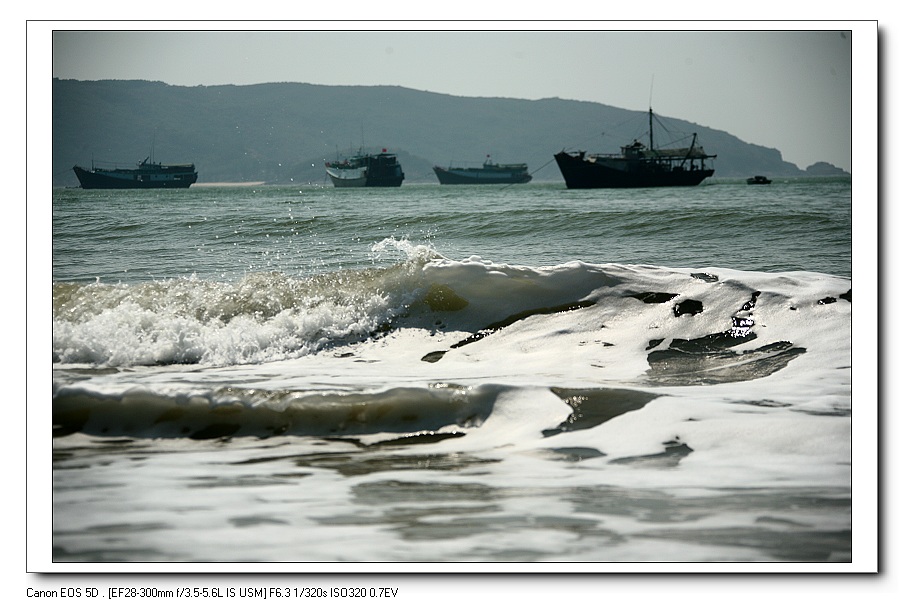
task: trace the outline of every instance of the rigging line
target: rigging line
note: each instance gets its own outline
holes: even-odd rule
[[[635,126],[634,130],[632,140],[636,140],[647,134],[648,130],[645,124],[646,122],[639,123],[638,114],[642,114],[645,119],[649,111],[635,111],[623,109],[629,113],[627,117],[618,123],[606,124],[609,126],[608,130],[599,133],[598,137],[605,137],[607,133],[613,138],[621,138],[616,135],[621,128],[627,126]],[[562,151],[578,149],[588,143],[598,135],[594,135],[583,140],[581,144],[563,147]],[[658,116],[654,115],[655,121],[659,121]]]
[[[659,116],[654,114],[654,120],[672,140],[665,144],[661,144],[659,148],[667,147],[676,143],[686,140],[696,133],[683,132],[676,129],[671,129]],[[680,136],[676,136],[677,133]]]
[[[589,137],[577,145],[567,146],[562,148],[562,151],[569,151],[578,150],[585,145],[591,141],[594,137]],[[602,132],[598,135],[601,137],[605,136],[605,132]]]
[[[552,163],[555,159],[554,157],[548,161],[540,167],[533,170],[532,173],[535,173],[541,170]]]
[[[535,174],[553,162],[556,158],[553,158],[538,168],[531,171],[531,174]],[[501,186],[500,190],[509,188],[514,185],[519,185],[519,183],[511,183]]]

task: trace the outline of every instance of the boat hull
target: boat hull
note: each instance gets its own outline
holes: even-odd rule
[[[364,187],[400,187],[404,179],[404,175],[400,175],[396,176],[367,176]]]
[[[353,169],[336,169],[327,167],[327,173],[331,181],[335,187],[366,187],[367,182],[367,178],[363,168]]]
[[[679,186],[695,186],[714,174],[713,168],[699,168],[691,169],[681,166],[670,167],[646,161],[617,159],[593,159],[585,158],[581,155],[564,152],[560,152],[554,156],[568,188],[573,189],[664,187]]]
[[[517,172],[494,170],[490,170],[482,168],[443,168],[435,165],[433,169],[440,183],[453,185],[472,184],[523,184],[532,180],[531,175],[525,172]]]
[[[188,166],[172,172],[167,166],[152,170],[140,169],[119,169],[113,170],[89,169],[74,165],[73,169],[83,189],[148,189],[171,188],[188,188],[197,181],[197,174],[192,166]]]
[[[335,175],[328,170],[327,173],[334,187],[339,187],[343,188],[350,187],[400,187],[405,176],[393,177],[345,177]]]
[[[327,175],[335,187],[400,187],[405,176],[395,156],[384,151],[382,154],[372,155],[361,154],[353,157],[349,160],[330,162],[326,164]]]

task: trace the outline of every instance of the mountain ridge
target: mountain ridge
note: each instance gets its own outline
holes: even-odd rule
[[[431,166],[460,162],[480,163],[488,154],[501,163],[527,162],[535,181],[563,181],[552,157],[558,150],[576,148],[591,151],[618,151],[618,147],[639,137],[647,122],[647,113],[591,102],[553,98],[535,100],[457,96],[416,90],[399,86],[334,86],[287,82],[250,85],[175,86],[158,81],[133,80],[78,81],[53,78],[52,161],[54,187],[78,185],[71,166],[110,163],[128,166],[149,156],[166,163],[195,162],[201,182],[258,182],[270,184],[327,183],[323,163],[362,148],[376,152],[384,148],[397,153],[409,182],[437,182]],[[672,131],[695,134],[708,152],[717,154],[715,179],[760,174],[778,177],[807,176],[809,172],[783,160],[780,151],[744,142],[729,133],[682,120],[659,117]],[[822,162],[810,167],[818,175],[848,173]]]

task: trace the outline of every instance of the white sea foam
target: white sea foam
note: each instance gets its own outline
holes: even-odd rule
[[[849,280],[812,273],[775,274],[572,263],[544,268],[506,266],[471,258],[460,262],[430,258],[426,261],[325,280],[300,282],[277,275],[242,282],[239,287],[185,280],[163,287],[89,287],[94,295],[108,296],[106,307],[76,316],[81,297],[58,307],[55,321],[56,395],[89,394],[99,398],[154,397],[161,408],[195,399],[212,408],[226,403],[279,412],[312,404],[315,395],[390,394],[399,389],[424,389],[425,399],[439,397],[436,385],[452,385],[463,402],[487,386],[534,390],[539,402],[549,388],[640,388],[671,399],[651,401],[647,414],[658,405],[683,406],[680,396],[690,396],[701,406],[726,401],[755,412],[775,413],[775,407],[829,414],[850,411],[850,294]],[[738,312],[753,323],[737,345],[664,351],[677,342],[728,334]],[[93,361],[98,366],[128,366],[119,372],[69,378],[76,364]],[[695,299],[703,305],[698,314],[675,315],[676,304]],[[198,364],[139,368],[143,363],[193,362]],[[651,361],[656,352],[664,352],[665,372]],[[446,397],[433,406],[427,401],[423,411],[442,411]],[[531,426],[536,433],[557,424],[536,422]],[[657,293],[659,302],[643,302],[638,296]]]
[[[849,539],[851,470],[851,280],[816,273],[758,273],[715,268],[697,270],[573,262],[551,267],[518,267],[471,257],[457,262],[409,244],[401,261],[382,267],[303,280],[270,274],[227,285],[186,279],[149,285],[55,288],[54,353],[54,417],[58,448],[80,450],[88,437],[123,436],[197,454],[220,444],[209,462],[244,467],[221,487],[271,482],[271,489],[249,489],[272,503],[260,510],[237,490],[229,489],[248,510],[239,516],[225,507],[208,518],[214,525],[265,522],[248,543],[229,537],[236,550],[206,549],[216,559],[269,559],[293,553],[307,559],[498,559],[511,554],[532,559],[639,559],[651,554],[645,538],[691,540],[695,548],[652,547],[656,557],[681,560],[754,559],[831,555]],[[189,504],[178,483],[205,483],[214,476],[163,455],[144,465],[151,477],[173,469],[182,475],[171,493]],[[299,550],[287,548],[267,525],[302,530],[319,523],[318,537]],[[325,516],[349,505],[337,498],[355,500],[374,521],[404,532],[398,539],[373,529],[360,516]],[[190,549],[175,550],[150,534],[132,542],[191,558]],[[770,540],[789,526],[798,539],[791,554]],[[727,530],[750,535],[755,552],[719,535]],[[503,527],[511,538],[486,543],[479,535]],[[434,508],[428,539],[416,509]],[[302,491],[284,477],[299,472],[312,475]],[[373,547],[340,544],[367,536]],[[564,548],[561,531],[582,536]],[[810,533],[825,534],[832,544],[807,540]],[[321,492],[324,500],[316,504],[301,492]],[[299,505],[305,508],[305,521],[290,519]],[[446,522],[440,509],[467,522]],[[694,530],[714,540],[702,545]],[[107,478],[129,480],[103,469]]]

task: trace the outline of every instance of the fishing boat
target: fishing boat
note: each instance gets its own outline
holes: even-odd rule
[[[621,148],[621,153],[589,154],[585,151],[567,152],[563,151],[553,155],[569,189],[686,186],[696,186],[715,172],[710,163],[717,155],[707,155],[697,141],[697,136],[694,132],[689,146],[681,148],[655,148],[653,140],[653,110],[649,109],[649,144],[645,145],[637,140]]]
[[[404,174],[395,154],[388,153],[385,148],[380,154],[367,154],[360,150],[356,155],[347,158],[325,163],[326,171],[331,181],[335,187],[399,187],[404,179]]]
[[[434,166],[433,169],[440,183],[457,185],[464,184],[520,184],[529,182],[533,177],[528,173],[527,164],[522,163],[506,164],[498,164],[493,162],[489,154],[481,167],[455,167],[451,165],[447,167]]]
[[[764,185],[771,184],[772,181],[765,176],[761,175],[756,175],[746,179],[747,185]]]
[[[73,169],[83,189],[144,189],[167,188],[187,188],[197,181],[198,175],[194,164],[163,164],[152,161],[150,156],[133,168],[99,168],[94,165],[89,169],[76,165]]]

